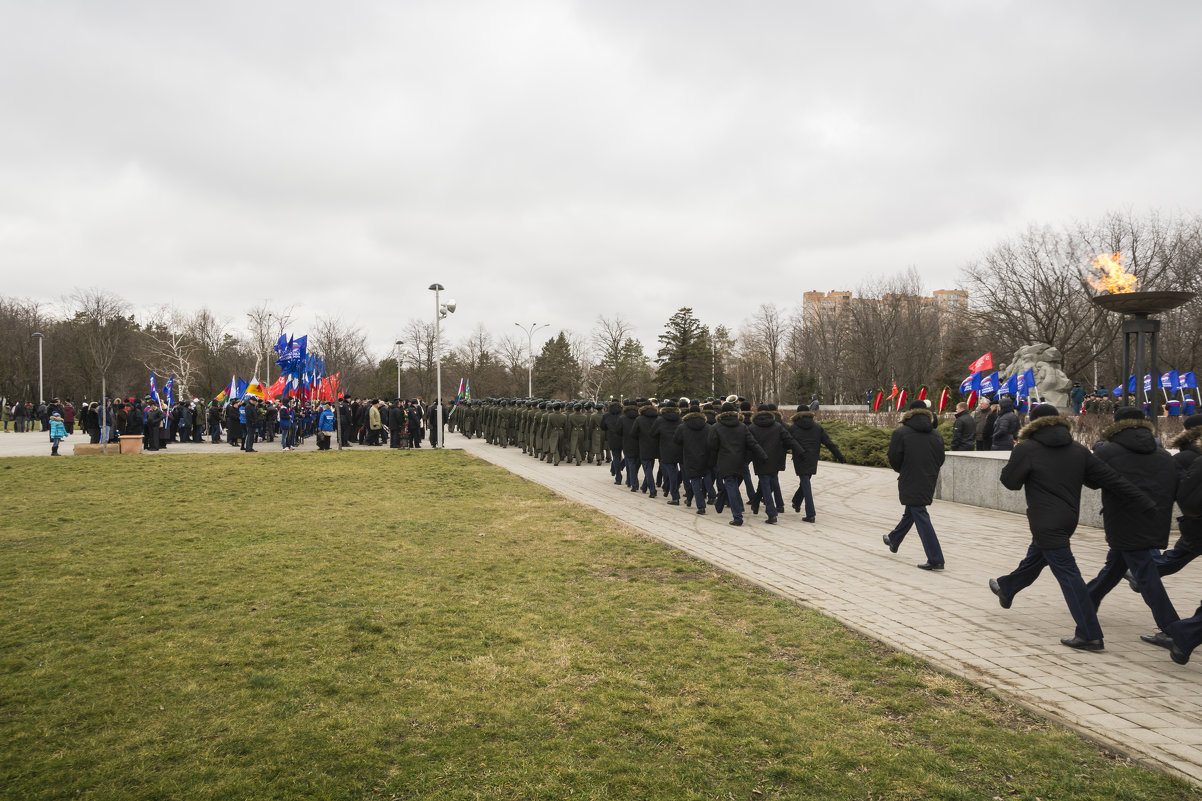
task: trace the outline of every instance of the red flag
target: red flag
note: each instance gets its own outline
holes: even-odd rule
[[[282,375],[269,387],[265,391],[265,395],[267,399],[273,400],[277,398],[283,393],[286,383],[286,377]]]
[[[901,410],[905,404],[907,393],[903,387],[899,392],[897,398],[896,406],[896,410]]]
[[[949,387],[946,386],[941,390],[938,402],[938,411],[941,415],[947,406],[949,399]]]
[[[872,409],[875,412],[879,412],[883,402],[885,399],[884,393],[882,389],[878,389],[875,394]]]
[[[896,381],[893,381],[891,393],[886,397],[889,399],[896,397],[899,391]]]
[[[925,385],[921,385],[917,395],[917,399],[922,400],[926,400],[928,393],[928,389]]]
[[[988,352],[980,357],[970,365],[969,371],[972,372],[985,371],[993,368],[992,352]]]
[[[970,410],[975,408],[978,393],[974,390],[969,392],[966,401],[967,406]]]

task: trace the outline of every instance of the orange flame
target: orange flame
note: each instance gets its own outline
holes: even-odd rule
[[[1089,276],[1087,280],[1095,289],[1112,294],[1121,294],[1133,292],[1138,279],[1135,275],[1126,272],[1121,264],[1123,258],[1122,254],[1117,252],[1112,254],[1100,254],[1092,261],[1092,267],[1102,273],[1101,277]]]

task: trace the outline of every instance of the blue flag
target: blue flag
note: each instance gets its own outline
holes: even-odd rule
[[[992,395],[998,392],[1000,387],[999,380],[999,374],[996,372],[981,380],[980,385],[980,394],[985,395]]]
[[[175,406],[175,397],[173,388],[174,386],[174,374],[171,374],[168,381],[165,386],[165,391],[168,406]]]
[[[1152,389],[1152,382],[1150,374],[1145,374],[1143,381],[1143,387],[1144,393],[1150,393]]]
[[[1110,392],[1117,397],[1121,397],[1123,393],[1123,389],[1122,385],[1118,385]]]
[[[1191,370],[1179,376],[1180,381],[1178,389],[1197,389],[1197,381],[1195,372]]]
[[[150,375],[149,386],[151,396],[155,399],[156,402],[161,402],[157,389],[155,376],[153,370]]]
[[[974,372],[963,380],[960,385],[959,390],[961,394],[966,395],[971,391],[980,392],[981,386],[981,372]]]
[[[1002,393],[1018,398],[1019,378],[1016,374],[1009,378],[1001,389]]]
[[[1162,374],[1160,378],[1160,388],[1176,391],[1179,383],[1180,382],[1178,372],[1174,369]]]

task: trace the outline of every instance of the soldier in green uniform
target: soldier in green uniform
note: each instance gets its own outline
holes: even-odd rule
[[[572,412],[569,416],[569,438],[567,456],[569,462],[574,461],[577,466],[583,464],[586,449],[588,417],[581,402],[574,402],[571,407]]]

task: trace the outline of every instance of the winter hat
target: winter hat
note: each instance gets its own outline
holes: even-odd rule
[[[926,409],[927,407],[926,403],[922,400],[913,400],[907,408],[911,410],[916,409]]]
[[[738,411],[737,405],[733,402],[729,402],[722,403],[721,412],[731,412]]]
[[[1117,409],[1114,414],[1114,418],[1117,422],[1119,420],[1134,419],[1139,420],[1146,419],[1144,412],[1137,407],[1125,406]]]
[[[1185,418],[1184,423],[1184,428],[1189,429],[1202,426],[1202,414],[1194,414]]]
[[[1029,417],[1031,421],[1044,417],[1060,415],[1057,407],[1051,404],[1041,404],[1034,407],[1030,412]]]

